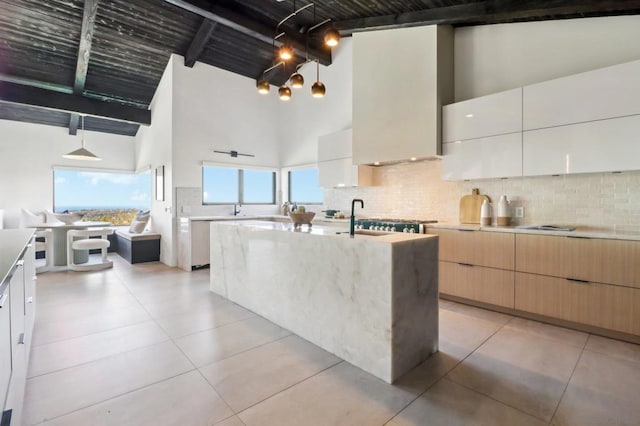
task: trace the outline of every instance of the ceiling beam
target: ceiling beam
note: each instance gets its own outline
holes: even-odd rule
[[[168,3],[186,10],[227,27],[258,40],[270,44],[274,43],[274,37],[276,34],[276,24],[271,25],[267,23],[267,18],[265,18],[265,22],[254,19],[220,5],[208,1],[200,0],[162,0]],[[295,54],[301,58],[306,58],[307,39],[303,34],[288,31],[286,34],[286,42],[290,44],[293,49]],[[315,43],[309,45],[309,56],[316,58],[324,65],[331,65],[331,50],[319,44]],[[279,48],[283,43],[281,38],[275,41],[275,45]]]
[[[84,91],[88,69],[92,43],[95,27],[95,22],[99,0],[85,0],[84,5],[83,17],[80,40],[77,58],[77,63],[73,89],[73,95],[81,95]],[[80,118],[79,114],[70,114],[69,134],[76,135]]]
[[[335,26],[344,37],[356,32],[383,29],[387,29],[440,24],[462,25],[499,23],[506,22],[534,20],[552,16],[556,19],[581,15],[585,15],[605,12],[609,15],[635,11],[640,11],[640,1],[636,0],[609,1],[593,0],[570,1],[566,0],[492,0],[453,6],[440,7],[398,14],[354,19],[335,22]]]
[[[0,87],[0,102],[30,106],[103,118],[137,124],[151,125],[151,110],[143,109],[89,98],[79,95],[67,94],[29,86],[6,82],[1,82]]]
[[[205,18],[193,39],[184,57],[184,63],[186,67],[193,67],[210,39],[218,23]]]

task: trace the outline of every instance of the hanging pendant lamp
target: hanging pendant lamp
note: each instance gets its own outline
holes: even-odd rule
[[[327,30],[324,35],[324,41],[327,46],[332,47],[337,46],[338,43],[340,39],[340,35],[338,31],[334,28],[332,27]]]
[[[85,140],[84,119],[84,115],[81,116],[82,124],[82,133],[81,148],[80,148],[69,153],[63,155],[63,158],[79,160],[92,161],[101,161],[101,159],[86,149],[85,148]]]
[[[303,87],[304,83],[304,79],[302,75],[298,72],[296,71],[295,73],[291,75],[290,79],[291,87],[295,89],[298,89]]]
[[[291,89],[287,86],[286,85],[282,85],[279,89],[278,94],[279,92],[279,97],[282,101],[286,101],[290,100],[292,94]]]
[[[312,96],[316,98],[321,98],[325,96],[326,90],[325,86],[319,79],[319,60],[316,59],[317,69],[317,81],[312,85],[311,90]]]
[[[268,94],[270,90],[270,86],[269,82],[265,79],[261,79],[257,81],[256,85],[257,89],[260,94]]]

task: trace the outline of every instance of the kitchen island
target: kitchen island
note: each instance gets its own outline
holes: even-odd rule
[[[392,233],[378,236],[359,234],[352,238],[340,227],[321,225],[294,230],[292,223],[261,221],[211,222],[211,290],[283,327],[385,381],[391,383],[438,350],[438,236],[420,234]]]

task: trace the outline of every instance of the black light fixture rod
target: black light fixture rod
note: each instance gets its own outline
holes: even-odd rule
[[[331,18],[328,18],[319,23],[314,25],[307,30],[307,34],[316,29],[322,26],[331,21]]]
[[[255,157],[255,155],[251,154],[246,154],[238,153],[237,151],[233,150],[229,151],[225,151],[213,150],[214,153],[217,153],[229,155],[232,157],[236,158],[239,156],[251,157]]]
[[[277,30],[278,28],[288,20],[295,16],[302,11],[312,6],[314,6],[314,3],[310,3],[306,5],[299,8],[300,9],[295,10],[290,14],[280,21],[276,27]],[[294,3],[294,9],[295,7],[295,1]]]

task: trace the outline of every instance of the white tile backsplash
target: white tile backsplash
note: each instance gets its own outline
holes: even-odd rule
[[[615,226],[640,226],[640,171],[617,173],[602,173],[481,180],[460,182],[446,182],[441,179],[441,161],[436,160],[377,167],[374,173],[374,180],[381,186],[331,189],[325,191],[325,207],[349,212],[351,198],[363,198],[366,207],[356,213],[365,216],[381,216],[414,219],[435,219],[448,222],[458,222],[460,198],[476,187],[480,189],[480,193],[489,195],[494,205],[494,216],[500,195],[508,195],[512,207],[524,206],[526,216],[515,224],[552,224],[599,228],[611,228]]]
[[[202,205],[202,189],[199,187],[178,187],[176,190],[176,200],[177,216],[220,216],[233,215],[233,205]],[[240,215],[270,215],[277,214],[279,210],[278,206],[270,205],[246,205],[244,204],[240,206]]]

